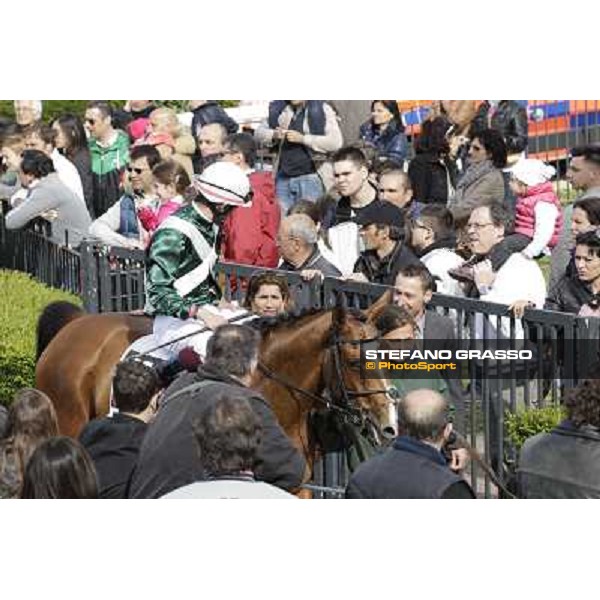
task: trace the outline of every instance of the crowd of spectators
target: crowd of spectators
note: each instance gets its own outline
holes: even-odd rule
[[[221,225],[217,241],[218,256],[225,261],[299,272],[304,279],[335,277],[394,286],[394,302],[378,323],[383,337],[391,339],[442,339],[450,348],[455,342],[454,320],[425,309],[433,293],[475,298],[509,306],[519,317],[526,306],[600,317],[600,146],[588,145],[572,149],[566,178],[581,195],[565,210],[556,192],[553,167],[527,156],[527,116],[516,101],[484,101],[480,106],[437,102],[410,147],[396,101],[373,100],[353,143],[344,143],[344,113],[332,101],[279,100],[270,102],[267,119],[253,132],[243,131],[215,101],[190,101],[191,129],[175,110],[146,101],[130,101],[118,112],[107,101],[90,101],[83,116],[65,114],[44,125],[42,104],[36,101],[15,101],[15,123],[3,126],[0,137],[3,172],[0,179],[0,196],[13,206],[5,217],[7,228],[19,228],[39,217],[51,223],[54,241],[76,246],[84,239],[131,249],[146,249],[166,218],[190,207],[194,180],[215,163],[233,163],[247,175],[252,205],[232,208]],[[48,402],[38,392],[26,391],[13,402],[2,453],[0,490],[4,496],[59,497],[63,494],[108,497],[210,497],[213,488],[192,486],[197,479],[232,477],[232,493],[244,494],[258,480],[292,491],[299,485],[305,465],[285,437],[263,399],[250,389],[258,342],[250,329],[225,327],[212,338],[198,381],[180,381],[177,388],[198,385],[195,396],[211,397],[210,408],[199,409],[175,388],[164,396],[146,366],[126,364],[116,371],[114,386],[118,416],[90,423],[76,444],[57,438],[50,405],[46,420],[33,429],[22,426],[21,404]],[[461,381],[438,378],[420,390],[404,389],[402,412],[407,432],[379,462],[359,470],[348,488],[348,497],[472,497],[471,493],[440,460],[440,449],[449,434],[448,402],[456,408],[455,425],[461,431],[465,419]],[[408,471],[428,467],[433,480],[422,489],[379,485],[382,471],[395,469],[398,459]],[[472,337],[511,336],[508,317],[491,323],[481,318],[473,322]],[[205,442],[207,434],[237,439],[231,461]],[[265,282],[260,301],[270,305],[289,300],[289,292]],[[69,485],[42,474],[59,462]],[[272,150],[272,165],[258,164],[257,149],[266,145]],[[547,285],[538,260],[550,256],[550,281]],[[195,460],[198,443],[209,462]],[[524,338],[523,328],[517,320],[515,337]]]

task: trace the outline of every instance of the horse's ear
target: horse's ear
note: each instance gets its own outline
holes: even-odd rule
[[[379,299],[366,310],[364,312],[367,318],[368,322],[374,323],[379,316],[382,312],[385,307],[392,302],[392,290],[387,290]]]

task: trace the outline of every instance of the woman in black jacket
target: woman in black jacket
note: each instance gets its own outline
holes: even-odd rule
[[[437,117],[423,123],[421,133],[416,144],[416,157],[410,162],[408,173],[413,189],[413,195],[417,202],[426,203],[438,203],[446,205],[453,194],[457,176],[456,166],[449,156],[449,145],[446,135],[452,124],[444,117]]]
[[[93,192],[93,188],[90,153],[83,124],[80,118],[72,114],[63,114],[53,121],[52,126],[57,133],[56,138],[56,148],[68,159],[75,165],[80,176],[83,189],[85,202],[90,214],[94,215],[92,204]]]

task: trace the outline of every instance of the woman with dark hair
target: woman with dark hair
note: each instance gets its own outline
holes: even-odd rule
[[[501,135],[493,129],[487,129],[480,132],[471,142],[468,155],[468,165],[465,171],[458,181],[454,197],[450,204],[451,208],[458,209],[459,215],[455,215],[460,219],[460,213],[470,213],[473,208],[491,202],[503,203],[505,196],[505,181],[501,170],[506,166],[507,152],[505,143]]]
[[[433,203],[440,203],[446,205],[453,196],[457,178],[457,171],[455,163],[450,159],[450,149],[447,134],[451,127],[451,123],[444,117],[437,117],[423,123],[421,131],[416,143],[416,155],[409,164],[408,173],[416,201],[424,204]]]
[[[52,123],[52,127],[56,132],[56,137],[55,144],[57,149],[69,160],[75,165],[79,174],[83,188],[84,198],[88,209],[91,213],[93,193],[93,183],[91,167],[91,159],[86,135],[82,120],[75,115],[67,113],[56,118]]]
[[[51,438],[40,444],[29,459],[25,472],[21,497],[27,499],[93,499],[98,498],[98,487],[96,473],[92,462],[87,452],[79,442],[69,437],[62,436]]]
[[[259,316],[275,317],[290,310],[293,306],[293,302],[291,298],[289,287],[285,277],[272,273],[266,272],[255,275],[250,279],[246,295],[243,306]]]
[[[25,150],[21,156],[19,175],[22,185],[29,190],[27,200],[16,207],[6,215],[6,229],[18,229],[26,226],[28,222],[38,217],[43,217],[52,222],[52,239],[59,244],[69,243],[74,246],[78,245],[86,234],[91,223],[89,212],[79,197],[60,180],[54,169],[52,161],[45,153],[38,150]]]
[[[392,162],[402,166],[407,156],[408,144],[398,106],[396,100],[374,100],[371,105],[371,119],[360,126],[359,133],[360,139],[375,147],[378,152],[378,159],[383,162]]]
[[[571,231],[574,236],[584,232],[597,229],[600,225],[600,198],[596,197],[586,197],[576,201],[573,206],[571,227]]]
[[[9,411],[8,416],[6,437],[0,445],[0,498],[13,498],[19,496],[26,464],[33,452],[40,443],[48,438],[58,434],[58,425],[55,410],[49,398],[43,392],[30,388],[26,388],[17,392]]]
[[[600,316],[600,238],[596,229],[578,234],[576,240],[574,262],[574,273],[565,273],[558,281],[550,291],[544,309],[577,314],[584,316]]]

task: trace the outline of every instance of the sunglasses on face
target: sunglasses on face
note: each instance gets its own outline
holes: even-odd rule
[[[130,174],[132,173],[136,173],[137,175],[141,175],[145,170],[146,169],[133,167],[128,165],[127,170]]]

